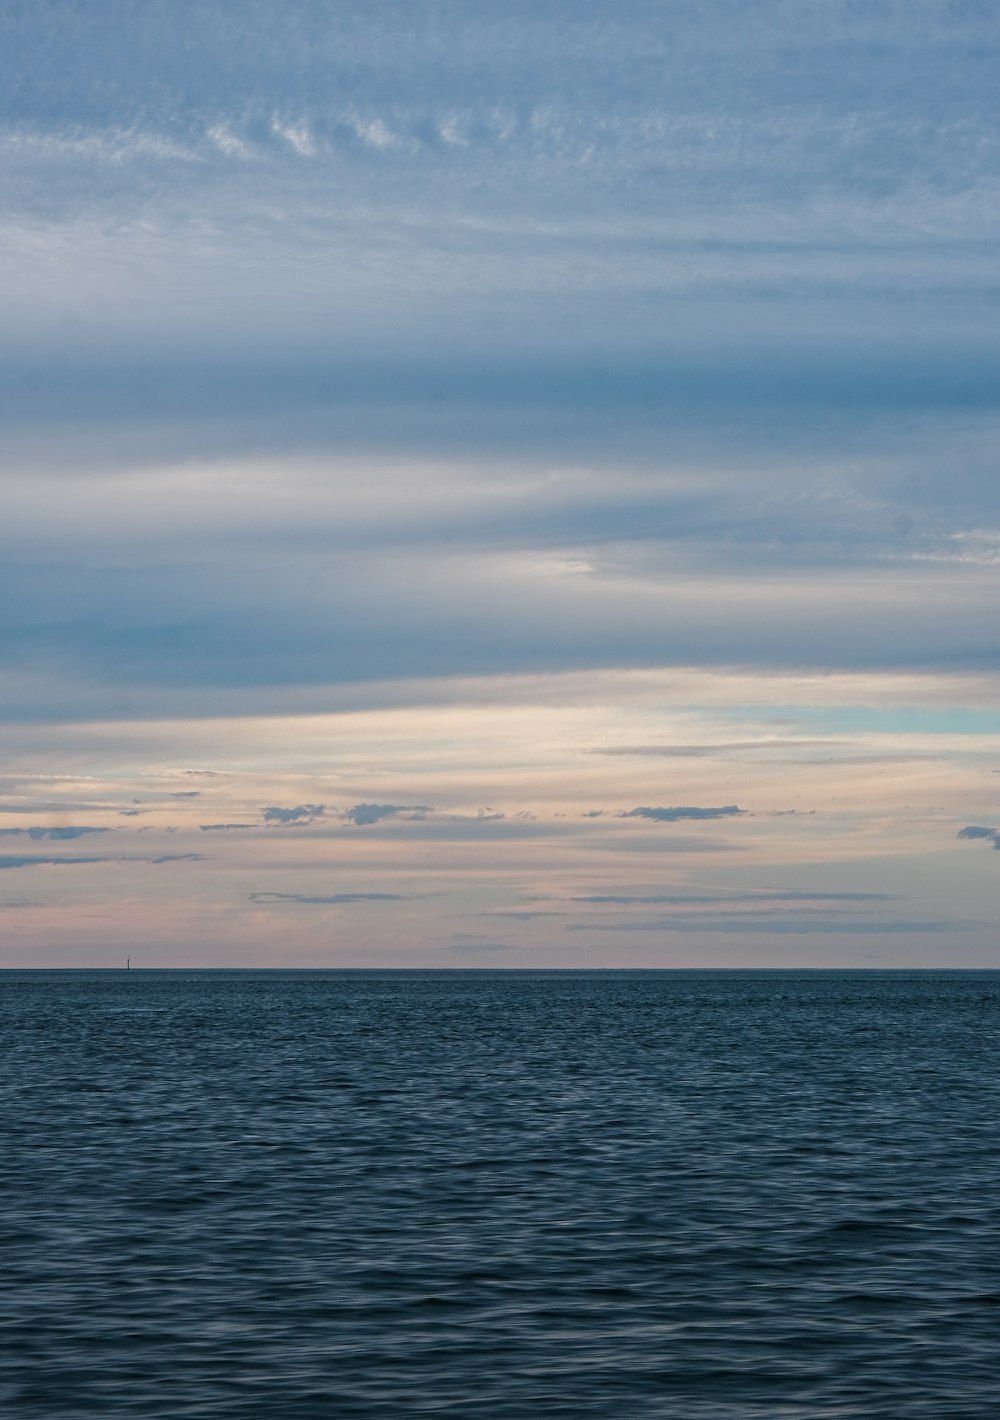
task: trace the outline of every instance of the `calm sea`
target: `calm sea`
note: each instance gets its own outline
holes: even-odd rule
[[[1000,1413],[1000,974],[979,972],[77,972],[0,973],[3,1063],[0,1156],[0,1409],[5,1417],[232,1417],[236,1420],[442,1416],[521,1420],[599,1416],[606,1420],[811,1420],[815,1417],[975,1420]]]

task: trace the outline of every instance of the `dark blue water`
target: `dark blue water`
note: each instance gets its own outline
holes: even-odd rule
[[[982,1420],[1000,1410],[1000,973],[623,973],[212,973],[0,973],[3,1060],[0,1275],[0,1409],[6,1417],[267,1417],[668,1417],[673,1420],[804,1420],[809,1417]]]

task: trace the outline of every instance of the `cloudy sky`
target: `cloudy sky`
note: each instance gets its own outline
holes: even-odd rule
[[[1000,299],[999,9],[984,0],[376,0],[7,0],[0,14],[0,367],[3,376],[0,550],[0,961],[7,965],[411,966],[1000,965]]]

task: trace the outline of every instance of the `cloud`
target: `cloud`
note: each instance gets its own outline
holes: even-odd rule
[[[199,797],[201,792],[196,790],[190,791],[179,791],[171,792],[170,797],[178,800]]]
[[[687,758],[705,758],[729,753],[782,751],[786,750],[819,749],[842,747],[852,742],[841,739],[827,739],[787,738],[783,739],[765,739],[697,744],[675,744],[669,745],[641,744],[617,746],[593,749],[590,753],[607,756],[625,756]]]
[[[902,0],[798,6],[790,0],[469,5],[318,5],[311,0],[111,7],[27,0],[0,8],[0,187],[0,378],[7,381],[0,486],[0,757],[10,766],[87,766],[94,784],[4,788],[4,796],[91,793],[96,801],[13,808],[25,825],[106,820],[127,804],[125,774],[160,804],[155,839],[82,840],[78,851],[250,832],[226,852],[294,854],[302,874],[342,856],[358,870],[448,872],[475,913],[502,880],[515,907],[541,888],[606,893],[616,916],[671,910],[733,901],[680,874],[696,854],[755,873],[932,892],[965,913],[956,885],[924,878],[923,832],[902,798],[960,822],[974,763],[996,753],[995,723],[942,721],[938,770],[793,772],[789,762],[932,754],[912,710],[969,677],[996,675],[1000,584],[1000,327],[996,321],[999,152],[994,88],[1000,13],[984,0],[932,0],[914,24]],[[900,666],[920,673],[897,724],[863,719]],[[208,777],[205,824],[169,789],[186,765]],[[459,818],[488,802],[535,807],[539,825]],[[221,866],[206,932],[240,934]],[[755,912],[770,903],[805,922],[811,898],[749,896]],[[769,805],[821,805],[811,824],[765,816]]]
[[[525,949],[521,944],[503,942],[470,941],[450,945],[448,950],[456,954],[465,956],[504,953],[510,951],[517,951]]]
[[[340,905],[365,902],[395,902],[413,900],[407,895],[388,893],[343,893],[328,895],[312,895],[293,893],[258,891],[249,894],[249,899],[257,905],[274,905],[286,903],[293,903],[311,905]]]
[[[114,63],[87,8],[55,1],[21,8],[0,46],[0,90],[19,95],[0,137],[8,180],[0,368],[24,370],[9,415],[51,478],[17,487],[0,599],[19,606],[18,625],[0,639],[3,663],[93,666],[92,677],[61,677],[77,710],[147,713],[169,692],[180,703],[379,679],[646,664],[988,664],[994,644],[985,587],[948,581],[955,568],[990,573],[1000,493],[988,462],[1000,346],[990,314],[997,184],[995,104],[969,46],[993,52],[995,21],[935,19],[906,34],[895,5],[863,23],[850,7],[821,7],[796,29],[796,66],[784,62],[788,4],[762,3],[740,27],[751,61],[735,61],[728,3],[710,0],[666,18],[661,6],[556,5],[551,29],[475,6],[430,25],[417,7],[392,7],[391,33],[405,36],[386,67],[376,12],[339,25],[290,0],[281,28],[256,4],[251,22],[121,19]],[[335,466],[345,447],[373,466],[390,453],[439,461],[430,483],[413,467],[372,481]],[[703,757],[721,749],[699,741],[607,751]],[[292,467],[293,452],[310,449],[330,474],[312,482]],[[277,452],[280,469],[236,478],[232,465]],[[330,65],[330,85],[313,84],[304,55]],[[106,447],[136,478],[100,472]],[[54,697],[36,685],[32,711],[52,716]],[[723,752],[774,753],[733,738]]]
[[[404,831],[408,841],[458,843],[492,842],[497,844],[523,842],[529,839],[551,840],[557,837],[568,839],[582,835],[585,831],[581,825],[567,820],[524,818],[512,814],[501,817],[436,813],[427,806],[395,806],[400,810],[396,814],[380,815],[377,820],[368,821],[369,832],[373,821],[391,832]],[[351,819],[344,815],[345,822],[350,823]]]
[[[493,919],[506,919],[520,921],[554,918],[565,914],[551,910],[528,910],[506,909],[496,909],[476,915]],[[574,902],[584,899],[569,899]]]
[[[981,839],[991,841],[994,848],[1000,850],[1000,829],[976,825],[968,825],[960,830],[956,836],[960,839]]]
[[[432,810],[427,805],[402,805],[367,803],[360,803],[344,811],[343,818],[359,826],[371,825],[386,819],[403,815],[410,819],[420,819]],[[476,822],[489,821],[477,818]]]
[[[52,801],[37,803],[26,803],[6,802],[0,803],[0,814],[63,814],[70,811],[77,812],[103,812],[109,807],[103,803],[74,801],[70,803]]]
[[[0,855],[0,870],[45,865],[77,865],[98,863],[117,862],[123,860],[112,857],[82,857],[7,855]]]
[[[604,842],[603,849],[609,853],[629,855],[652,855],[659,857],[665,854],[676,854],[681,853],[730,855],[746,851],[743,846],[736,843],[731,839],[706,837],[680,837],[673,835],[664,835],[657,830],[653,836],[630,834],[623,834],[617,839]]]
[[[42,840],[73,840],[87,835],[108,833],[110,829],[103,827],[77,826],[47,827],[34,826],[29,828],[8,828],[0,829],[0,836],[4,837],[24,835],[35,841]]]
[[[821,916],[801,918],[754,914],[712,915],[678,915],[674,917],[644,922],[585,922],[569,924],[564,930],[589,932],[690,933],[749,934],[772,936],[795,935],[879,935],[937,934],[971,931],[986,925],[983,921],[967,920],[918,921],[899,919],[868,919],[832,920]]]
[[[612,666],[621,660],[626,643],[631,664],[817,664],[807,636],[820,634],[828,666],[942,661],[944,640],[952,638],[956,665],[987,656],[992,632],[978,609],[992,575],[938,573],[882,563],[870,607],[864,608],[860,578],[845,577],[842,566],[794,568],[779,549],[769,571],[751,567],[755,549],[772,549],[771,533],[743,526],[724,489],[705,489],[729,527],[710,537],[672,526],[640,538],[638,530],[606,548],[598,498],[591,527],[568,526],[575,513],[568,495],[545,494],[534,474],[487,498],[470,472],[466,489],[447,481],[429,505],[444,508],[437,528],[399,528],[392,509],[406,481],[400,473],[380,503],[365,510],[371,582],[359,576],[352,550],[323,555],[317,541],[323,528],[335,533],[334,512],[319,500],[309,532],[301,483],[281,496],[286,524],[264,536],[265,509],[251,501],[241,511],[245,536],[259,525],[261,578],[249,576],[237,530],[213,528],[203,509],[225,507],[226,488],[218,478],[212,501],[198,502],[183,485],[161,516],[171,476],[152,500],[146,480],[124,480],[125,492],[90,487],[89,507],[111,500],[159,561],[156,577],[143,576],[113,547],[101,547],[104,529],[83,527],[56,573],[21,532],[0,566],[0,600],[30,607],[16,636],[0,631],[0,662],[17,663],[27,636],[53,664],[71,666],[74,634],[83,638],[99,684],[85,687],[70,674],[65,691],[74,704],[113,701],[116,686],[128,685],[137,717],[169,697],[188,711],[213,695],[221,709],[252,698],[259,707],[295,690],[302,698],[330,677],[341,683],[418,678]],[[520,506],[523,529],[511,529],[505,546],[480,548],[496,498]],[[214,551],[190,566],[170,548],[165,523],[173,518]],[[23,707],[5,697],[8,715],[52,715],[40,704],[44,686],[23,680]],[[331,621],[301,590],[314,581],[346,615]],[[70,594],[78,601],[84,628],[71,634],[58,609]],[[666,525],[675,496],[667,475],[645,481],[656,488]],[[549,497],[547,548],[537,548],[536,500]],[[31,536],[42,543],[59,538],[39,507]],[[757,763],[785,752],[763,746],[740,753]],[[456,533],[449,508],[478,506]],[[722,546],[732,549],[722,581],[712,570]],[[102,563],[100,577],[69,569],[89,558]],[[668,617],[673,594],[691,608],[686,619]],[[753,474],[761,501],[770,497],[772,477]],[[585,571],[558,571],[571,558],[590,561]],[[224,649],[213,640],[216,619],[228,629]],[[81,492],[48,497],[68,508]],[[441,552],[428,542],[446,531],[449,545]],[[343,487],[347,476],[334,472],[329,487]],[[789,532],[780,547],[802,542]],[[818,744],[801,753],[823,754]]]
[[[202,855],[195,853],[162,855],[153,857],[129,855],[125,856],[86,856],[0,855],[0,870],[42,866],[68,866],[111,863],[140,863],[159,864],[184,861],[202,861]]]
[[[894,894],[870,892],[833,892],[792,890],[784,891],[767,890],[759,891],[750,889],[742,893],[636,895],[601,895],[579,896],[565,899],[572,902],[596,904],[670,904],[685,905],[742,902],[868,902],[896,900]]]
[[[262,811],[263,822],[282,826],[287,825],[311,823],[325,815],[325,806],[318,804],[306,804],[287,808],[279,806],[273,806],[265,807]]]
[[[734,804],[720,807],[697,807],[693,806],[673,807],[638,807],[618,813],[618,818],[640,818],[658,822],[672,822],[692,820],[710,820],[733,817],[742,815],[747,812]]]

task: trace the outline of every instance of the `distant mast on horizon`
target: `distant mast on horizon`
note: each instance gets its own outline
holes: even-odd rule
[[[130,957],[127,957],[126,962],[126,969],[130,971]]]

